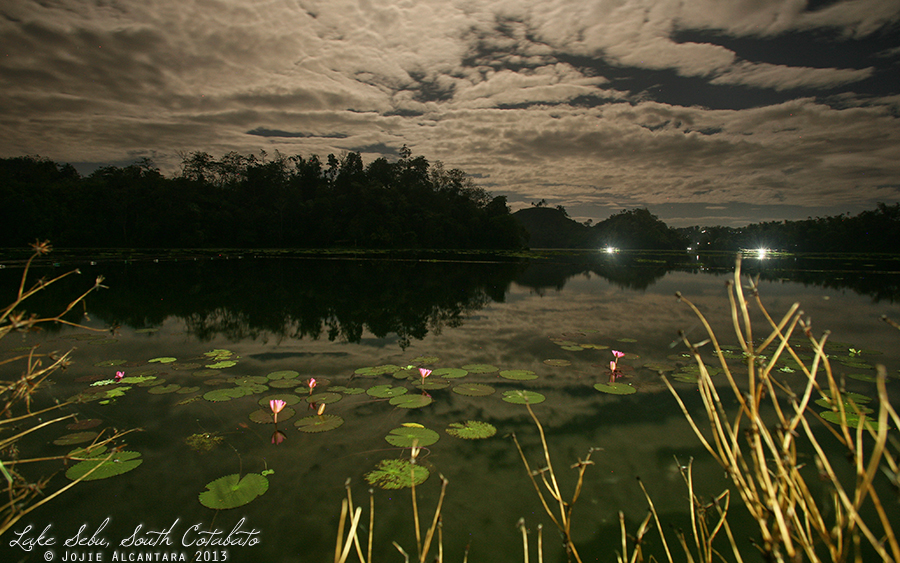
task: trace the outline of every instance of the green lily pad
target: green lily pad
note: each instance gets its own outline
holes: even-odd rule
[[[183,387],[176,392],[179,394],[187,394],[196,392],[200,390],[200,387],[196,386],[192,386],[194,387]]]
[[[400,380],[411,379],[414,377],[419,378],[420,376],[418,370],[414,369],[402,369],[393,373],[392,376],[395,379]]]
[[[464,377],[468,374],[468,370],[457,368],[441,368],[433,370],[431,375],[436,377],[440,377],[448,379],[455,379]]]
[[[245,376],[233,376],[226,379],[229,383],[233,383],[238,386],[264,385],[269,383],[269,380],[263,376]]]
[[[846,392],[846,391],[840,394],[844,401],[852,401],[859,405],[871,402],[872,398],[862,394],[853,392]],[[830,390],[825,390],[821,393],[830,400],[831,394]]]
[[[365,393],[365,389],[357,387],[333,386],[328,388],[334,392],[338,392],[342,393],[346,395],[353,395]]]
[[[635,388],[627,384],[619,382],[607,383],[609,384],[599,383],[594,385],[595,389],[602,392],[612,394],[623,395],[632,394],[636,392]]]
[[[829,410],[819,414],[823,419],[836,425],[840,425],[840,413]],[[861,420],[861,418],[853,412],[845,411],[847,426],[854,429],[859,427]],[[877,419],[866,417],[867,428],[877,432],[878,424]]]
[[[427,380],[423,383],[420,382],[414,383],[413,387],[422,390],[436,390],[443,389],[449,386],[450,382],[444,381]]]
[[[119,366],[123,364],[127,363],[127,360],[119,359],[109,360],[98,362],[93,365],[96,367],[110,367]]]
[[[542,361],[544,364],[556,367],[561,367],[570,366],[571,364],[570,360],[558,359],[550,359]]]
[[[210,369],[206,368],[192,372],[192,375],[198,377],[208,377],[221,375],[221,373],[217,370]]]
[[[241,478],[239,474],[228,475],[215,480],[206,485],[207,490],[199,494],[199,500],[202,505],[215,510],[231,509],[245,505],[266,492],[269,486],[268,479],[260,474],[250,473]]]
[[[581,351],[585,349],[581,346],[579,345],[569,345],[565,346],[561,346],[562,351],[563,350],[570,351]]]
[[[516,404],[537,404],[545,401],[546,397],[539,393],[531,391],[521,390],[510,390],[504,392],[502,399],[506,402]]]
[[[170,363],[177,361],[177,358],[173,357],[159,357],[148,360],[149,363],[161,363],[165,364]]]
[[[251,421],[260,424],[270,424],[274,423],[274,418],[273,413],[270,408],[263,408],[252,412],[249,416]],[[281,422],[287,421],[295,416],[296,411],[290,407],[284,407],[278,414],[278,421]]]
[[[170,364],[167,364],[167,368],[173,370],[178,371],[195,370],[204,366],[198,363],[184,362],[175,362]]]
[[[873,382],[877,381],[877,377],[875,373],[854,373],[852,374],[846,374],[849,378],[861,381],[869,382]]]
[[[506,379],[523,381],[537,379],[537,376],[535,372],[528,370],[504,370],[499,372],[499,376]]]
[[[277,371],[267,374],[266,378],[270,380],[276,380],[293,379],[299,377],[299,372],[292,370],[280,370],[282,371]]]
[[[401,366],[391,364],[378,366],[358,368],[354,373],[360,376],[368,377],[391,374],[402,369]]]
[[[202,396],[205,400],[213,402],[220,402],[227,401],[244,396],[243,392],[236,392],[234,388],[228,388],[224,389],[217,389],[207,392]]]
[[[466,396],[486,396],[494,393],[495,389],[492,387],[487,385],[474,383],[463,383],[452,388],[452,391],[458,394]]]
[[[97,469],[82,479],[88,481],[103,479],[122,474],[132,470],[139,466],[143,460],[139,458],[141,453],[132,451],[124,451],[115,453],[109,460],[104,461],[105,455],[101,456],[100,459],[93,459],[82,461],[74,465],[66,471],[66,477],[71,480],[75,480],[80,478],[96,467]]]
[[[583,344],[583,343],[579,345],[583,348],[588,349],[601,350],[605,350],[609,349],[609,346],[596,344]]]
[[[408,448],[413,446],[415,441],[418,447],[427,447],[437,442],[440,437],[438,433],[433,430],[427,428],[411,427],[400,427],[391,430],[385,438],[387,442],[396,447]]]
[[[874,412],[871,408],[858,404],[854,407],[849,401],[843,401],[843,408],[848,415],[852,414],[856,414],[856,408],[859,412],[868,414]],[[815,404],[826,409],[831,409],[833,405],[831,399],[823,397],[815,401]]]
[[[285,389],[293,388],[301,386],[304,383],[299,379],[281,379],[277,380],[270,380],[267,385],[272,388]]]
[[[638,340],[633,338],[621,338],[617,339],[617,342],[628,343],[634,343],[638,342]]]
[[[402,459],[392,459],[379,462],[375,469],[364,476],[369,485],[377,486],[383,489],[398,489],[411,487],[413,483],[417,486],[425,482],[430,474],[428,469],[420,465],[414,465],[410,461]]]
[[[389,385],[377,385],[369,388],[366,392],[368,395],[379,398],[387,398],[396,397],[407,393],[409,390],[405,387],[392,387]]]
[[[204,353],[204,356],[211,358],[222,358],[229,357],[233,356],[233,352],[229,350],[225,349],[215,349]]]
[[[53,441],[54,444],[59,445],[72,445],[92,441],[98,436],[98,432],[87,431],[83,431],[62,436]]]
[[[327,414],[321,415],[311,415],[297,420],[294,424],[300,432],[315,433],[327,431],[335,429],[339,427],[344,423],[344,419],[337,415]]]
[[[486,422],[469,420],[464,423],[455,422],[450,424],[446,430],[449,435],[464,439],[485,439],[494,436],[497,431],[496,427]]]
[[[389,403],[399,408],[404,408],[408,409],[419,408],[429,405],[433,401],[431,397],[427,395],[413,394],[405,394],[407,395],[396,396],[390,399]]]
[[[270,401],[275,400],[281,400],[285,402],[286,406],[294,405],[301,402],[302,398],[296,394],[290,393],[277,394],[269,395],[259,400],[258,403],[261,407],[270,408]]]
[[[307,396],[305,400],[309,403],[315,403],[328,404],[338,402],[344,397],[338,393],[328,392],[323,392]]]
[[[469,364],[461,367],[470,373],[480,374],[497,372],[500,369],[495,366],[487,364]]]
[[[181,389],[181,386],[177,384],[170,384],[166,385],[160,385],[149,388],[147,392],[151,394],[166,394],[175,392]]]
[[[209,369],[223,369],[227,368],[232,367],[238,363],[233,360],[224,360],[226,361],[221,361],[206,365],[205,367]]]

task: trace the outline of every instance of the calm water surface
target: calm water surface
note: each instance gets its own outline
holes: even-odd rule
[[[441,438],[421,455],[432,477],[417,489],[423,521],[430,520],[440,487],[438,473],[449,480],[443,515],[445,560],[461,561],[468,545],[470,561],[521,561],[522,543],[515,523],[522,517],[531,531],[544,524],[546,561],[565,561],[509,434],[515,431],[535,468],[541,464],[539,438],[524,406],[503,401],[504,391],[527,389],[547,398],[533,408],[545,427],[563,489],[571,492],[576,474],[568,467],[596,447],[574,515],[576,544],[586,561],[613,561],[619,544],[617,512],[624,511],[632,532],[648,509],[635,477],[643,479],[663,520],[684,527],[687,495],[676,465],[692,458],[700,494],[716,494],[726,486],[722,473],[700,446],[650,363],[665,363],[675,370],[690,363],[676,334],[683,329],[694,342],[706,338],[698,319],[673,296],[678,290],[702,309],[725,343],[734,344],[725,290],[728,271],[684,267],[668,272],[665,264],[622,256],[573,259],[440,261],[283,258],[252,258],[76,263],[83,273],[32,302],[38,312],[50,313],[102,274],[110,288],[88,298],[86,325],[119,328],[94,339],[81,329],[56,327],[37,334],[10,336],[0,343],[5,358],[17,347],[39,344],[42,351],[75,349],[73,366],[56,374],[42,401],[65,400],[90,388],[91,379],[145,373],[181,387],[169,394],[151,386],[133,386],[104,405],[98,399],[64,408],[84,419],[100,419],[100,428],[142,428],[127,437],[127,449],[140,452],[143,463],[131,473],[79,485],[22,520],[13,530],[51,525],[59,544],[86,524],[89,532],[110,519],[102,534],[116,545],[138,527],[156,532],[172,527],[173,548],[192,557],[195,551],[179,545],[188,528],[230,531],[242,520],[242,531],[258,530],[258,546],[230,548],[229,561],[331,562],[346,479],[356,502],[367,502],[366,474],[382,461],[410,455],[384,440],[390,431],[411,422],[439,432]],[[833,270],[815,275],[765,267],[760,289],[766,308],[779,317],[796,301],[819,333],[830,329],[840,355],[851,347],[881,353],[863,358],[887,365],[893,396],[897,396],[900,332],[880,321],[881,314],[900,320],[896,274]],[[338,386],[365,389],[386,384],[420,394],[416,379],[355,374],[361,368],[386,365],[457,368],[484,363],[502,370],[532,370],[537,379],[515,382],[492,372],[441,380],[447,387],[426,389],[433,402],[423,408],[405,409],[365,393],[340,395],[325,411],[345,419],[338,429],[317,433],[299,432],[293,423],[308,415],[305,381],[312,376],[320,381],[317,392]],[[375,490],[375,561],[403,561],[391,541],[414,553],[415,545],[409,490]],[[201,505],[197,498],[209,481],[234,473],[258,473],[270,469],[268,492],[243,507],[216,512]],[[234,378],[261,377],[284,369],[298,372],[299,387],[261,389],[249,396],[216,402],[202,398],[209,390],[235,387]],[[285,442],[272,444],[273,425],[250,420],[260,400],[281,392],[298,396],[295,416],[278,422]],[[638,392],[623,396],[600,393],[592,385],[607,380],[611,348],[625,352],[622,380]],[[45,429],[21,446],[23,455],[60,454],[74,447],[52,444],[68,431],[62,423]],[[449,423],[485,421],[498,428],[495,437],[465,441],[446,433]],[[42,561],[46,550],[10,549],[7,534],[0,549],[1,561]],[[238,362],[211,375],[205,370],[211,350],[229,350]],[[203,454],[184,442],[197,433],[222,438],[218,446]],[[452,391],[463,383],[486,383],[495,393],[473,398]],[[11,265],[0,272],[5,295],[11,295],[22,270]],[[691,410],[700,406],[689,383],[676,383]],[[850,378],[848,388],[873,396],[873,382]],[[836,363],[835,372],[865,378],[871,371]],[[67,270],[64,264],[35,270],[46,277]],[[60,471],[51,482],[59,487],[68,481]],[[175,357],[176,363],[148,362],[158,357]],[[571,362],[566,366],[547,365],[553,359]],[[102,560],[112,560],[114,549],[107,548]],[[742,514],[735,509],[735,525],[742,526]],[[564,349],[574,343],[598,346]]]

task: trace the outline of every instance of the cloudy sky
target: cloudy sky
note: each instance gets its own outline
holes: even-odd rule
[[[507,195],[514,210],[545,198],[549,205],[564,205],[573,218],[601,220],[620,210],[646,206],[670,225],[731,225],[860,211],[900,200],[900,0],[189,0],[12,0],[0,6],[0,157],[38,155],[75,164],[84,174],[103,164],[125,165],[148,156],[168,175],[176,173],[183,152],[205,151],[218,156],[230,151],[317,155],[361,151],[366,163],[381,156],[395,158],[403,143],[425,158],[464,170],[495,195]]]

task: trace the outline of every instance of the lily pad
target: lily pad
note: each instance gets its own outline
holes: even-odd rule
[[[73,445],[91,441],[95,439],[98,435],[98,432],[88,431],[73,433],[62,436],[53,441],[54,444],[59,445]]]
[[[270,408],[266,408],[262,409],[259,409],[250,413],[249,417],[251,421],[260,424],[270,424],[274,423],[274,417]],[[284,407],[278,414],[278,419],[280,423],[295,417],[296,411],[290,407]]]
[[[211,369],[223,369],[227,368],[232,367],[238,363],[233,360],[224,360],[226,361],[221,361],[206,365],[206,368]]]
[[[387,442],[396,447],[406,448],[411,447],[416,443],[418,447],[427,447],[437,442],[440,437],[438,433],[433,430],[427,428],[409,427],[400,427],[391,430],[385,438]]]
[[[194,387],[183,387],[176,392],[179,394],[186,394],[193,393],[200,390],[200,387],[196,386],[192,386]]]
[[[269,383],[269,380],[263,376],[248,376],[235,376],[227,378],[227,382],[233,383],[238,386],[264,385]]]
[[[449,435],[464,439],[485,439],[494,436],[497,431],[496,427],[486,422],[469,420],[464,423],[455,422],[450,424],[446,430]]]
[[[307,396],[305,400],[309,403],[313,403],[328,404],[338,402],[344,397],[338,393],[328,392],[323,392]]]
[[[856,408],[859,412],[868,414],[874,412],[873,409],[857,403],[855,407],[848,401],[843,401],[843,408],[848,415],[852,414],[856,415]],[[815,401],[815,404],[827,409],[831,409],[833,405],[831,399],[823,397]]]
[[[354,373],[359,376],[370,377],[374,376],[391,374],[402,369],[401,366],[391,364],[378,366],[358,368]]]
[[[466,396],[485,396],[493,394],[496,390],[492,387],[487,385],[474,383],[463,383],[452,388],[452,391],[458,394]]]
[[[531,391],[521,390],[510,390],[504,392],[502,399],[506,402],[517,404],[537,404],[545,401],[546,397],[539,393]]]
[[[407,393],[408,389],[405,387],[392,387],[389,385],[377,385],[369,388],[366,392],[368,395],[379,398],[390,398],[399,396]]]
[[[199,500],[202,505],[215,510],[230,509],[245,505],[266,492],[269,486],[268,479],[260,474],[250,473],[241,478],[239,474],[226,475],[205,485],[207,490],[199,494]]]
[[[840,413],[829,410],[819,414],[823,419],[836,425],[840,425]],[[861,418],[853,412],[845,411],[847,426],[854,429],[859,427],[861,420]],[[866,417],[866,424],[868,428],[876,432],[878,427],[877,419],[870,417]]]
[[[344,423],[344,419],[337,415],[327,414],[321,415],[311,415],[297,420],[294,424],[300,432],[315,433],[327,431],[335,429],[339,427]]]
[[[227,401],[244,396],[243,392],[236,392],[234,388],[228,388],[224,389],[217,389],[207,392],[202,396],[205,400],[213,402],[220,402]]]
[[[594,385],[595,389],[604,393],[622,395],[632,394],[636,392],[635,388],[627,384],[620,382],[607,383],[609,384],[599,383]]]
[[[571,364],[570,360],[560,359],[548,359],[543,361],[544,364],[556,367],[561,367],[570,366]]]
[[[570,351],[581,351],[585,349],[581,346],[579,345],[569,345],[565,346],[561,346],[562,351],[563,350]]]
[[[151,394],[166,394],[175,392],[180,390],[181,386],[177,384],[170,384],[166,385],[160,385],[149,388],[147,392]]]
[[[267,374],[266,378],[270,380],[276,380],[293,379],[299,377],[299,372],[292,370],[280,370]]]
[[[399,408],[404,408],[408,409],[419,408],[426,406],[432,403],[433,399],[429,395],[409,394],[397,396],[390,399],[389,403]]]
[[[267,385],[272,388],[285,389],[297,387],[301,386],[304,383],[299,379],[281,379],[277,380],[270,380]]]
[[[109,360],[98,362],[93,365],[96,367],[110,367],[119,366],[123,364],[127,363],[127,360],[119,359]]]
[[[425,482],[430,474],[428,469],[420,465],[414,465],[410,461],[402,459],[392,459],[379,462],[375,469],[364,476],[369,485],[377,486],[383,489],[398,489],[411,487],[413,483],[417,486]]]
[[[535,372],[528,370],[504,370],[499,372],[500,377],[502,377],[506,379],[523,381],[537,379],[537,376]]]
[[[156,357],[158,358],[153,358],[147,361],[150,363],[161,363],[165,364],[175,362],[177,361],[177,358],[173,357]]]
[[[418,389],[423,390],[436,390],[443,389],[449,386],[450,382],[444,381],[426,380],[423,384],[420,379],[420,381],[414,384],[413,386]]]
[[[627,343],[634,343],[638,342],[638,340],[633,338],[621,338],[617,339],[618,342]]]
[[[69,430],[75,431],[80,430],[85,430],[96,427],[102,423],[102,419],[85,419],[80,421],[79,421],[68,424],[66,427]]]
[[[462,369],[466,370],[470,373],[480,374],[497,372],[500,369],[495,366],[487,364],[469,364],[462,366]]]
[[[291,393],[283,393],[277,394],[269,395],[259,400],[258,403],[261,407],[270,408],[270,401],[275,400],[281,400],[285,402],[286,406],[294,405],[301,402],[302,398],[295,394]]]
[[[342,393],[346,395],[354,395],[364,393],[365,389],[357,387],[333,386],[328,388],[334,392],[338,392]]]
[[[88,481],[103,479],[125,473],[134,469],[140,465],[143,460],[139,459],[141,454],[133,451],[123,451],[115,453],[109,460],[104,461],[106,456],[102,454],[98,459],[93,459],[82,461],[68,469],[65,476],[71,480],[75,480],[83,476],[96,467],[97,469],[82,479]]]
[[[208,377],[221,375],[221,373],[217,370],[210,369],[206,368],[208,369],[203,369],[192,372],[192,375],[199,377]]]
[[[441,368],[433,370],[431,375],[436,377],[440,377],[448,379],[455,379],[465,377],[469,373],[467,370],[459,368]]]

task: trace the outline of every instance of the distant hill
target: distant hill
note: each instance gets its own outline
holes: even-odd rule
[[[519,210],[512,215],[529,234],[528,246],[532,248],[585,248],[591,246],[595,236],[590,228],[571,219],[561,210],[555,208],[535,206]]]
[[[520,210],[511,215],[530,235],[527,245],[532,248],[594,248],[610,246],[621,249],[638,250],[684,250],[689,244],[688,238],[682,233],[670,228],[645,208],[622,211],[590,227],[572,220],[562,209],[539,206],[534,206]]]

